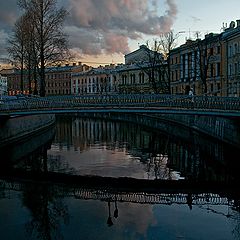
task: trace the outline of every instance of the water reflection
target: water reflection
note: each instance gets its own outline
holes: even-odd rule
[[[136,124],[119,122],[104,119],[82,118],[71,118],[65,117],[58,122],[57,127],[56,137],[51,148],[48,152],[48,157],[51,161],[56,158],[66,166],[65,171],[76,174],[85,175],[96,175],[116,177],[130,177],[148,179],[166,179],[170,180],[185,179],[227,181],[235,180],[238,175],[236,166],[240,166],[236,158],[238,149],[229,146],[218,141],[201,136],[196,132],[189,130],[182,131],[182,137],[162,133]]]
[[[98,190],[83,188],[78,189],[73,185],[72,187],[58,184],[11,181],[1,181],[1,192],[6,195],[1,194],[0,203],[0,226],[2,239],[16,239],[16,235],[11,237],[12,230],[19,231],[25,231],[23,239],[141,239],[157,239],[161,237],[164,239],[176,239],[180,237],[187,239],[208,239],[212,236],[216,239],[239,239],[240,233],[239,203],[218,194],[172,193],[151,194],[141,193],[127,192],[112,193],[105,190]],[[11,204],[13,200],[21,202],[18,207]],[[13,211],[18,213],[14,218],[5,216],[11,216]],[[15,195],[21,188],[21,194]],[[109,233],[108,226],[112,229]],[[9,212],[4,212],[6,208]]]
[[[235,156],[236,149],[219,142],[205,138],[194,132],[187,134],[188,138],[183,134],[182,138],[153,130],[134,124],[101,119],[70,117],[58,118],[56,127],[34,138],[34,142],[38,143],[38,147],[33,147],[32,152],[28,151],[31,144],[26,142],[18,145],[15,149],[22,149],[13,154],[8,150],[8,155],[2,161],[6,167],[6,171],[11,175],[11,170],[22,170],[39,174],[39,178],[32,181],[17,178],[13,173],[11,178],[4,173],[4,167],[1,171],[0,192],[0,221],[1,239],[16,239],[16,235],[21,239],[141,239],[209,239],[213,237],[217,239],[240,239],[240,198],[237,183],[239,179],[238,168],[239,164]],[[88,175],[94,176],[98,175],[108,177],[127,177],[136,178],[136,184],[143,185],[135,189],[130,187],[131,181],[128,185],[124,179],[119,178],[117,186],[110,188],[103,185],[86,184],[89,180],[95,178]],[[42,173],[52,173],[58,174],[85,175],[87,180],[69,181],[62,184],[41,179]],[[154,181],[159,180],[167,181],[156,189],[140,181],[144,179]],[[225,189],[223,185],[230,186],[234,184],[232,189]],[[66,180],[68,175],[62,175]],[[187,185],[190,181],[194,185]],[[1,155],[5,154],[2,148]],[[24,156],[24,149],[27,150]]]

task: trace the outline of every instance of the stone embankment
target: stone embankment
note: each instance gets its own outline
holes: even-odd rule
[[[11,118],[6,121],[2,122],[0,125],[0,147],[4,147],[6,145],[14,143],[24,139],[29,138],[33,135],[45,129],[46,129],[55,123],[55,115],[53,114],[44,114],[40,115],[35,115],[20,117],[16,116]]]

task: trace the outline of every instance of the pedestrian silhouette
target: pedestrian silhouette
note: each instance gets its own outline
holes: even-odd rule
[[[107,224],[110,228],[113,224],[111,216],[110,201],[109,199],[108,204],[108,215]]]
[[[115,204],[114,217],[117,218],[118,216],[118,212],[117,203],[115,199]]]
[[[192,210],[192,195],[193,194],[189,193],[186,198],[187,199],[187,203],[189,207],[190,210]]]

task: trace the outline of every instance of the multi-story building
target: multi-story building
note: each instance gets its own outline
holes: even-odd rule
[[[12,69],[5,69],[1,71],[2,76],[5,76],[7,79],[8,86],[7,87],[7,91],[8,95],[15,95],[20,93],[27,94],[29,93],[29,86],[28,75],[27,71],[23,70],[22,75],[20,70],[14,68]],[[20,90],[23,89],[23,91]],[[31,83],[32,85],[32,82]]]
[[[170,53],[170,68],[171,90],[172,94],[188,94],[189,90],[192,88],[195,94],[200,95],[204,94],[217,95],[221,95],[221,86],[222,74],[221,63],[222,59],[221,52],[221,47],[220,34],[216,34],[210,33],[202,40],[198,39],[194,40],[187,40],[186,43],[177,48],[173,49]]]
[[[205,94],[210,95],[221,96],[240,97],[240,20],[237,20],[237,24],[232,21],[228,28],[223,29],[223,32],[219,34],[215,34],[211,33],[206,35],[204,39],[187,40],[186,43],[174,49],[170,53],[170,66],[171,92],[174,94],[187,94],[192,87],[195,94],[200,95]]]
[[[224,75],[223,84],[224,86],[223,91],[225,96],[236,97],[240,97],[240,20],[236,20],[236,25],[234,21],[233,20],[230,24],[228,29],[227,27],[224,32],[222,34],[222,44],[223,48],[224,60],[222,63],[222,67],[224,70]]]
[[[125,55],[125,65],[118,69],[119,77],[119,92],[124,93],[152,93],[157,92],[161,93],[166,92],[167,84],[167,75],[166,77],[167,69],[167,64],[164,60],[162,54],[155,51],[150,50],[147,46],[141,45],[137,50]]]
[[[46,68],[45,78],[46,88],[46,95],[67,95],[71,94],[71,83],[72,73],[77,71],[81,72],[83,70],[83,66],[80,62],[77,66],[75,63],[71,65],[67,64],[64,66],[58,65],[60,66]]]
[[[93,68],[87,71],[78,72],[72,73],[71,90],[71,94],[76,94],[80,95],[89,94],[113,94],[117,92],[118,90],[117,72],[114,65],[113,65],[108,66],[95,68]]]
[[[7,93],[7,77],[5,77],[0,74],[0,96],[8,94]]]
[[[63,66],[59,65],[55,67],[47,67],[45,71],[45,85],[46,95],[66,95],[71,94],[71,78],[73,72],[80,72],[89,68],[89,66],[85,65],[73,63],[72,65],[67,64]],[[8,95],[15,95],[21,93],[28,94],[35,91],[39,91],[39,87],[38,80],[34,79],[34,74],[30,74],[30,82],[29,79],[29,72],[24,69],[21,75],[21,70],[16,69],[12,69],[6,72],[6,70],[3,75],[7,77],[8,85]]]

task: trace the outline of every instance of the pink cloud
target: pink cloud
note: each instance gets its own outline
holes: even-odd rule
[[[82,48],[82,52],[86,52],[89,54],[95,54],[100,52],[109,53],[120,53],[124,54],[129,51],[128,40],[133,39],[135,40],[140,38],[144,35],[158,35],[162,32],[165,32],[170,30],[177,14],[177,8],[174,0],[166,0],[166,4],[167,8],[163,16],[159,16],[149,8],[157,8],[158,2],[155,0],[69,0],[70,6],[70,14],[71,18],[68,25],[76,27],[75,39],[71,37],[74,47],[78,47]]]

